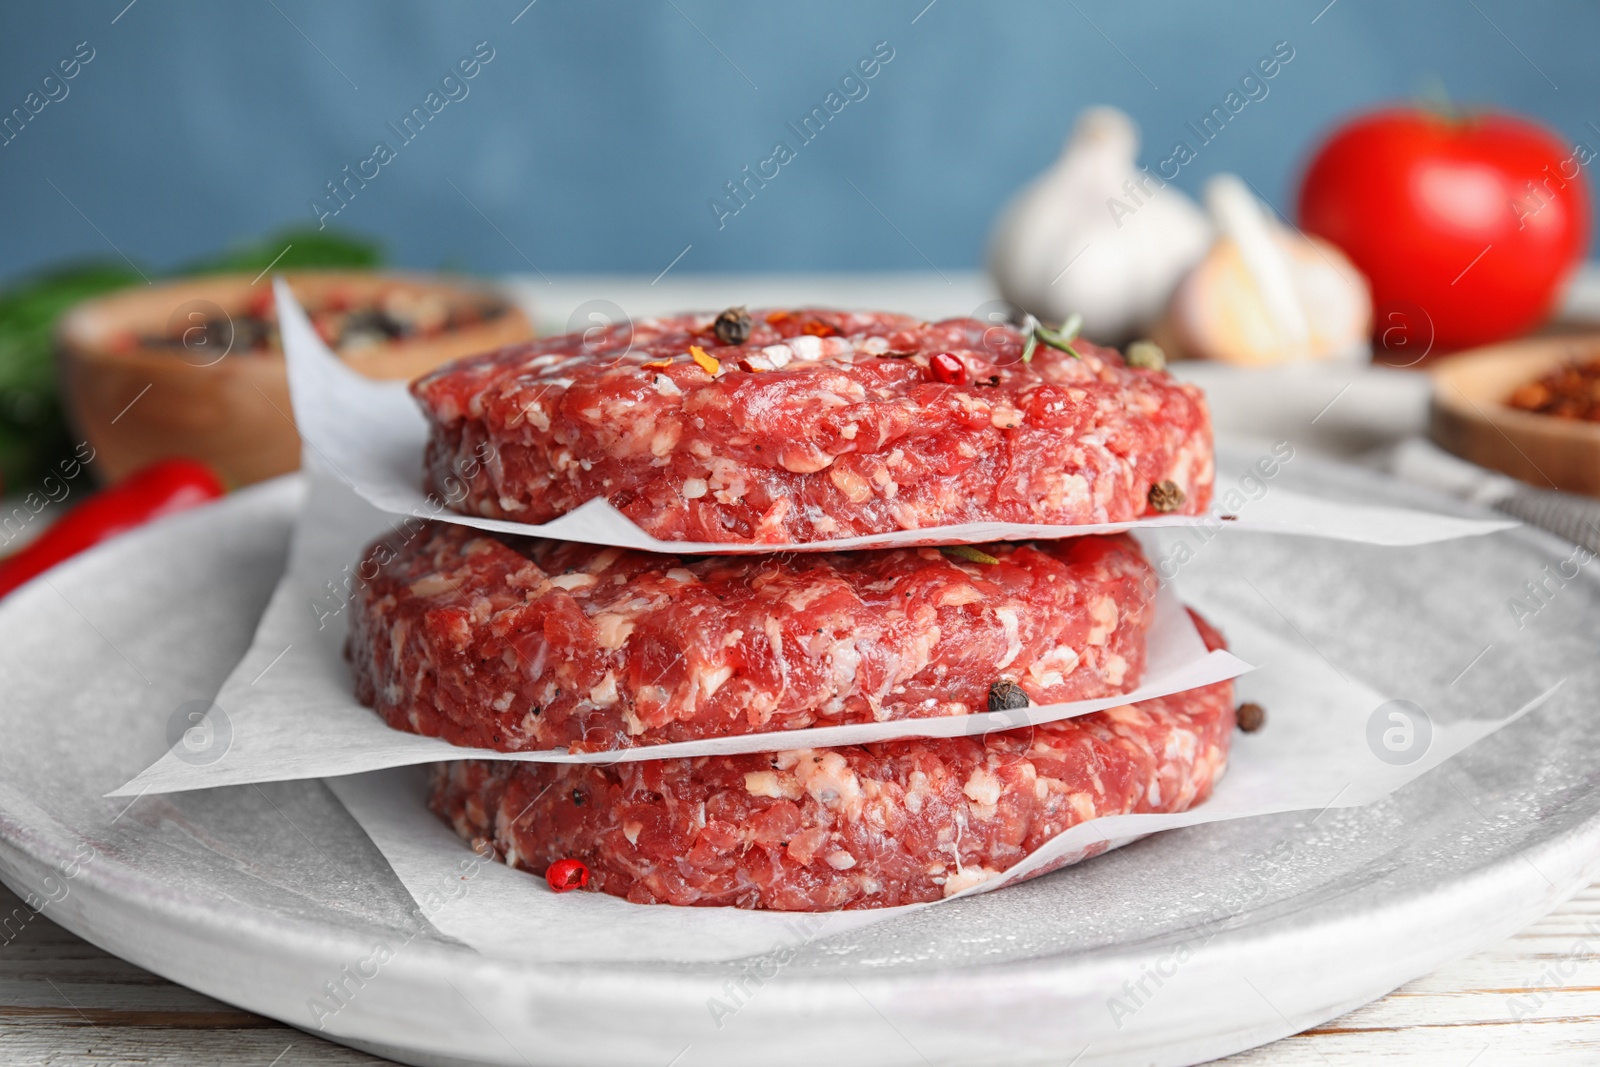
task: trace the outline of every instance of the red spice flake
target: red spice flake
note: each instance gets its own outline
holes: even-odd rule
[[[641,368],[656,369],[670,367],[673,361],[669,359],[667,360],[659,360],[643,363]]]
[[[1541,378],[1517,388],[1506,401],[1509,406],[1524,411],[1566,419],[1600,422],[1600,359],[1591,359],[1583,363],[1574,362],[1558,367]]]
[[[839,332],[836,328],[820,320],[810,319],[802,326],[802,333],[806,335],[821,337],[837,336]]]
[[[929,357],[929,371],[934,380],[946,384],[959,386],[966,384],[968,377],[966,365],[959,357],[947,352],[938,352]]]
[[[765,318],[766,323],[771,326],[778,327],[785,323],[792,321],[795,317],[792,313],[786,310],[779,310],[768,314]]]
[[[720,373],[721,367],[720,361],[706,353],[702,348],[696,345],[691,345],[688,352],[697,365],[709,375],[714,378]]]
[[[569,858],[555,861],[547,869],[546,880],[552,890],[558,893],[562,893],[587,887],[590,876],[589,868],[581,861]]]

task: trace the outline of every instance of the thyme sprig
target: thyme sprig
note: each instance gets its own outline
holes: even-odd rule
[[[1077,340],[1083,325],[1083,316],[1075,312],[1064,322],[1059,330],[1051,330],[1030,314],[1025,317],[1024,326],[1027,335],[1020,361],[1030,363],[1034,353],[1040,343],[1064,352],[1076,359],[1081,359],[1081,355],[1071,346]]]
[[[992,565],[1000,563],[998,558],[971,545],[960,544],[941,547],[941,552],[950,557],[959,558],[971,562],[987,565]]]

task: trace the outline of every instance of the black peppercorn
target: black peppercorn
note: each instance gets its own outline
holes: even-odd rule
[[[743,345],[748,338],[752,327],[752,321],[744,307],[734,307],[726,310],[717,317],[713,325],[713,330],[719,341],[725,345]]]
[[[571,794],[571,799],[574,805],[581,806],[585,804],[587,800],[586,794],[581,789],[574,789]]]
[[[1175,511],[1185,503],[1186,496],[1174,481],[1165,480],[1152,485],[1148,494],[1148,502],[1151,509],[1159,513],[1167,513]]]
[[[1239,729],[1246,733],[1253,733],[1259,730],[1264,726],[1266,719],[1265,709],[1259,704],[1252,702],[1247,702],[1239,705],[1236,710],[1236,722]]]
[[[988,696],[987,710],[991,712],[1027,708],[1031,702],[1026,692],[1014,682],[999,680],[991,685]]]

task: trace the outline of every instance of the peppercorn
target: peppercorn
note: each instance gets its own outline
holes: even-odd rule
[[[574,789],[571,793],[571,797],[572,803],[576,806],[581,806],[585,804],[587,800],[586,794],[581,789]]]
[[[1030,699],[1025,691],[1016,683],[1004,680],[996,680],[989,689],[987,708],[990,712],[1021,709],[1029,706]]]
[[[1186,496],[1176,483],[1170,480],[1164,480],[1151,486],[1148,495],[1148,502],[1151,509],[1159,513],[1167,513],[1175,511],[1185,503]]]
[[[1164,351],[1158,344],[1147,340],[1134,341],[1128,346],[1125,359],[1127,365],[1131,368],[1160,371],[1166,368],[1166,359]]]
[[[719,341],[725,345],[743,345],[748,338],[752,327],[752,319],[743,306],[727,308],[716,319],[713,325],[713,330]]]
[[[932,378],[940,383],[959,386],[966,384],[968,377],[966,365],[959,357],[947,352],[939,352],[931,355],[929,359],[929,370]]]
[[[555,861],[547,868],[546,879],[551,889],[558,893],[563,893],[571,890],[585,888],[589,881],[590,871],[582,861],[568,858]]]
[[[1236,710],[1236,723],[1239,729],[1246,733],[1253,733],[1258,731],[1264,726],[1266,719],[1265,709],[1259,703],[1247,702],[1239,705]]]

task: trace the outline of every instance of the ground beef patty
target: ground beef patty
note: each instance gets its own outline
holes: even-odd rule
[[[1076,357],[1042,344],[1022,363],[1023,337],[1014,329],[967,318],[929,324],[898,315],[801,310],[757,313],[744,344],[722,344],[708,315],[687,315],[538,341],[459,361],[421,378],[411,388],[431,425],[426,464],[431,486],[468,513],[540,524],[602,496],[657,539],[712,542],[796,543],[976,521],[1070,524],[1131,520],[1151,513],[1151,488],[1169,481],[1156,495],[1162,509],[1198,515],[1209,503],[1213,479],[1211,428],[1202,393],[1162,371],[1129,368],[1117,352],[1078,342]]]
[[[359,697],[396,727],[466,745],[513,751],[562,747],[594,751],[710,737],[903,718],[962,715],[987,709],[990,687],[998,680],[1016,681],[1037,704],[1109,696],[1133,690],[1142,676],[1156,582],[1136,542],[1124,535],[984,546],[996,562],[974,562],[931,548],[862,552],[692,558],[492,534],[451,523],[421,523],[375,542],[357,569],[348,649]]]
[[[975,739],[914,739],[838,748],[588,766],[464,761],[436,765],[431,804],[465,839],[491,841],[505,862],[538,874],[559,858],[581,859],[591,871],[590,888],[640,902],[802,910],[881,907],[936,900],[998,874],[1062,831],[1091,818],[1119,813],[1183,811],[1205,799],[1225,766],[1235,716],[1231,681],[1081,717]]]

